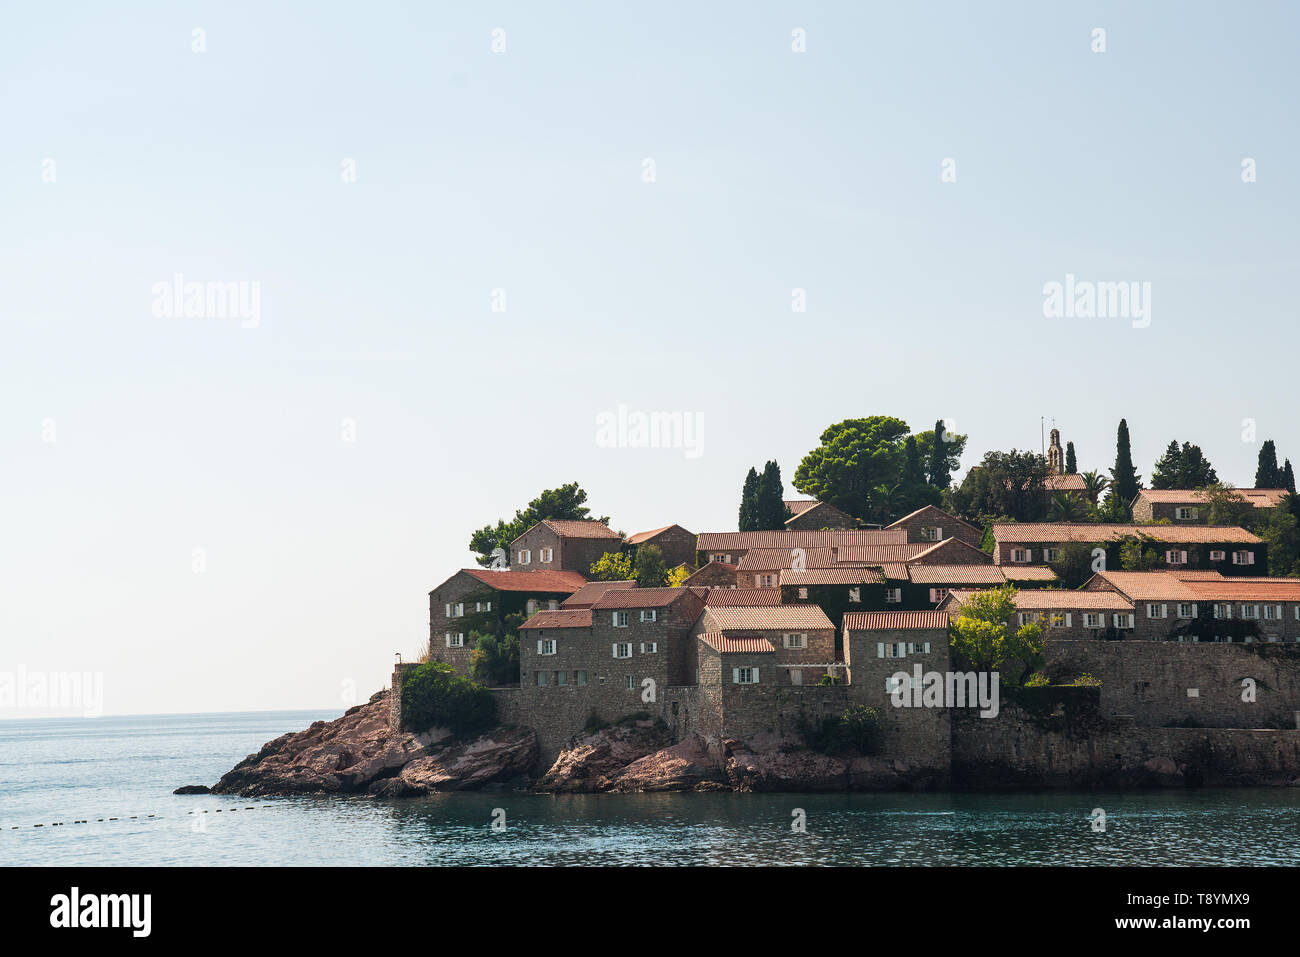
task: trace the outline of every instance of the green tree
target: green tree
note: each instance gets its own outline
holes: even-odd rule
[[[1037,452],[1013,450],[1009,452],[987,451],[981,464],[968,472],[960,487],[951,496],[952,504],[964,519],[987,524],[987,516],[1004,516],[1011,521],[1026,522],[1040,521],[1047,515],[1048,499],[1046,484],[1049,468],[1046,458]]]
[[[941,491],[929,483],[925,467],[916,436],[908,436],[904,444],[904,454],[902,470],[895,494],[895,501],[891,510],[891,517],[900,517],[926,505],[938,505],[941,499]]]
[[[1091,470],[1083,473],[1084,491],[1093,507],[1098,505],[1102,496],[1110,487],[1110,481],[1097,470]]]
[[[1184,441],[1180,447],[1177,441],[1172,441],[1155,465],[1151,479],[1151,488],[1156,489],[1186,489],[1201,488],[1217,482],[1217,474],[1199,446]]]
[[[473,679],[485,685],[496,686],[520,683],[520,647],[517,635],[512,633],[499,636],[492,634],[480,635],[472,632],[469,637],[473,646],[470,656],[470,674]]]
[[[1289,459],[1286,459],[1282,471],[1282,487],[1294,494],[1296,491],[1294,474]]]
[[[1117,447],[1115,464],[1111,471],[1112,479],[1112,488],[1118,501],[1127,512],[1141,487],[1140,477],[1136,471],[1132,461],[1129,430],[1125,419],[1121,419],[1117,431]]]
[[[1082,522],[1087,520],[1088,514],[1086,507],[1075,495],[1067,493],[1055,493],[1051,497],[1048,513],[1048,517],[1054,522]]]
[[[950,646],[958,661],[968,668],[979,671],[1003,671],[1006,666],[1018,662],[1022,668],[1016,685],[1021,686],[1031,673],[1044,667],[1044,643],[1042,626],[1034,621],[1014,628],[1011,623],[1017,612],[1017,589],[1009,584],[976,593],[963,603],[957,616],[949,621]]]
[[[1143,536],[1126,536],[1121,540],[1119,550],[1121,569],[1127,571],[1145,571],[1157,569],[1161,564],[1160,555],[1152,544],[1152,540]]]
[[[777,461],[767,461],[759,479],[755,506],[756,530],[782,530],[791,514],[784,502],[783,494],[784,486]]]
[[[748,472],[744,482],[738,520],[738,530],[742,532],[758,530],[757,517],[757,501],[759,485],[759,477],[757,472],[752,466]]]
[[[482,566],[490,566],[493,561],[492,551],[497,548],[508,550],[511,542],[538,522],[546,520],[593,520],[608,524],[609,516],[594,518],[586,506],[587,493],[574,481],[555,489],[546,489],[522,510],[517,510],[511,521],[498,520],[495,525],[484,526],[473,533],[469,542],[469,550],[478,553],[477,562]]]
[[[1065,468],[1066,474],[1077,474],[1077,461],[1074,443],[1068,440],[1066,449]]]
[[[882,521],[889,513],[881,504],[885,489],[897,483],[901,472],[904,443],[909,431],[906,421],[886,415],[840,421],[830,426],[820,435],[820,444],[807,454],[796,469],[793,484],[796,489],[866,521]]]
[[[1258,457],[1258,463],[1254,488],[1278,488],[1283,487],[1282,473],[1278,466],[1276,450],[1274,441],[1270,439],[1263,442]]]
[[[649,544],[637,548],[632,571],[638,583],[638,587],[645,588],[661,587],[666,586],[669,572],[661,550],[657,545]]]
[[[622,552],[606,552],[590,566],[588,578],[597,581],[627,581],[633,578],[632,558],[627,554]]]
[[[1279,507],[1272,510],[1268,517],[1256,531],[1267,546],[1268,574],[1274,576],[1294,576],[1300,574],[1300,526],[1294,514],[1286,508]]]
[[[1082,542],[1068,542],[1061,547],[1057,556],[1049,565],[1056,575],[1062,588],[1074,589],[1079,587],[1095,573],[1092,546]]]
[[[1230,484],[1216,483],[1203,490],[1206,497],[1207,521],[1209,525],[1223,525],[1247,527],[1255,523],[1255,507],[1244,499]]]
[[[960,458],[966,443],[966,436],[957,435],[947,430],[944,420],[936,420],[933,432],[921,433],[916,437],[919,450],[927,463],[926,479],[931,486],[941,490],[947,490],[952,483],[952,474],[960,465]]]
[[[668,571],[666,583],[666,587],[682,587],[691,573],[685,565],[674,567]]]
[[[445,727],[457,735],[466,735],[486,730],[496,724],[496,703],[494,695],[484,687],[457,674],[450,664],[439,662],[429,662],[404,672],[400,691],[402,706],[402,724],[407,730],[422,733],[436,727]]]

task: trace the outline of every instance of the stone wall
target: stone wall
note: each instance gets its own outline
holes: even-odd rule
[[[1046,643],[1047,670],[1054,677],[1073,677],[1086,672],[1101,680],[1101,712],[1103,716],[1128,715],[1140,726],[1160,726],[1191,721],[1205,727],[1242,728],[1295,727],[1294,711],[1300,710],[1300,649],[1290,645],[1067,640]],[[1255,681],[1255,701],[1243,701],[1243,680],[1249,677]]]

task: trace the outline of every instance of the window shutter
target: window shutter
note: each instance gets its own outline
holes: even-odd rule
[[[1067,628],[1072,626],[1072,613],[1065,613],[1065,624]]]
[[[618,644],[614,643],[612,646],[612,656],[616,658],[618,657]]]
[[[451,605],[449,602],[445,607],[446,611],[445,616],[449,618],[452,616],[451,609]]]
[[[1282,617],[1282,605],[1275,605],[1276,613],[1275,618],[1281,621]]]
[[[930,643],[926,641],[923,645],[924,653],[930,653]]]
[[[618,612],[611,612],[612,620],[612,625],[616,627],[618,624]]]
[[[543,641],[539,639],[537,642],[537,653],[540,655],[543,651]]]
[[[1033,549],[1027,549],[1025,555],[1026,553],[1026,562],[1032,562],[1033,558]]]
[[[446,633],[445,639],[446,645],[448,648],[452,647],[452,637],[451,633]]]
[[[760,679],[759,674],[759,669],[755,667],[752,671],[754,683],[759,683]]]
[[[1193,603],[1191,607],[1192,615],[1193,618],[1197,617],[1197,604]]]
[[[878,642],[878,658],[882,659],[885,657],[884,644],[883,642]]]
[[[1253,565],[1255,562],[1255,555],[1253,551],[1247,552],[1247,564]]]
[[[733,684],[740,684],[739,674],[740,668],[733,668]]]

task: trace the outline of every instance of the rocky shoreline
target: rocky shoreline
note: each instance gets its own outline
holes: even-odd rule
[[[513,789],[550,793],[726,791],[739,792],[814,792],[932,790],[951,786],[937,772],[896,759],[822,754],[808,749],[800,739],[768,733],[710,744],[694,734],[675,744],[666,731],[647,721],[619,725],[579,738],[539,777],[533,777],[539,754],[536,733],[526,727],[501,727],[469,740],[457,740],[441,728],[420,735],[391,728],[388,693],[385,689],[332,722],[318,721],[304,730],[280,736],[240,762],[211,787],[190,784],[175,790],[177,794],[212,793],[251,797],[306,794],[362,794],[380,797],[408,797],[443,791]],[[1180,787],[1190,785],[1187,765],[1161,756],[1125,769],[1109,769],[1101,776],[1078,767],[1048,786]],[[966,783],[976,789],[1042,785],[1048,783],[1011,766],[986,767],[983,761]],[[1239,784],[1300,784],[1300,780],[1253,775]]]

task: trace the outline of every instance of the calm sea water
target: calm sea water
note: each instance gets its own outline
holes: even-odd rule
[[[776,864],[929,865],[972,864],[1185,865],[1300,864],[1300,788],[1110,793],[807,795],[702,794],[545,796],[507,792],[448,794],[402,801],[311,797],[258,799],[170,794],[181,783],[213,784],[222,773],[270,739],[338,712],[265,712],[254,713],[0,722],[0,865],[203,865]],[[1098,806],[1108,813],[1106,833],[1092,832],[1088,814]],[[791,824],[798,809],[806,815],[806,833],[793,833]],[[497,808],[504,812],[506,828],[498,832],[490,826]]]

